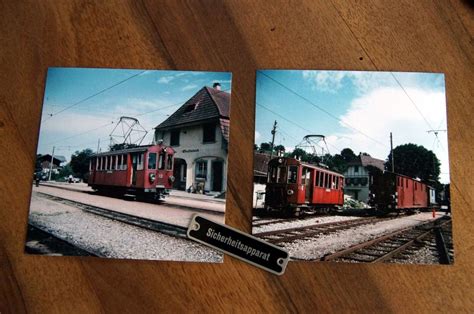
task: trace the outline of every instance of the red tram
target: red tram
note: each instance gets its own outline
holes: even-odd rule
[[[88,181],[88,185],[101,192],[124,195],[129,194],[139,197],[145,197],[159,200],[165,197],[167,190],[171,188],[174,180],[173,173],[173,162],[174,150],[161,144],[153,145],[140,146],[127,149],[99,153],[92,156],[89,165],[90,175]]]
[[[268,177],[265,196],[265,209],[268,211],[279,212],[298,216],[301,212],[306,210],[313,211],[321,211],[325,212],[329,211],[337,206],[342,206],[344,202],[344,198],[343,187],[344,179],[343,175],[315,165],[302,162],[294,158],[282,157],[278,157],[269,161],[268,166]]]
[[[436,206],[435,189],[419,180],[411,178],[407,176],[385,171],[386,172],[371,175],[370,180],[369,205],[377,210],[386,211],[411,211],[429,209]]]

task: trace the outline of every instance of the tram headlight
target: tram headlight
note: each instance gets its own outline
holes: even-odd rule
[[[155,181],[156,177],[157,176],[153,173],[150,173],[149,175],[149,179],[150,183],[153,183]]]
[[[294,194],[294,191],[292,189],[288,189],[287,192],[288,195],[290,196]]]
[[[282,157],[281,159],[280,157],[278,160],[279,163],[282,163],[283,161]]]
[[[172,175],[168,178],[171,183],[173,183],[175,181],[175,177]]]

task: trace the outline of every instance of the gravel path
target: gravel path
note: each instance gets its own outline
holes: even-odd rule
[[[395,231],[414,226],[433,219],[431,213],[422,213],[414,215],[402,217],[386,221],[361,226],[331,234],[323,235],[319,237],[305,240],[299,240],[287,243],[282,243],[281,246],[288,250],[291,257],[298,259],[309,260],[318,260],[325,255],[331,253],[347,248],[353,245],[367,241]],[[437,218],[443,216],[443,213],[437,213]]]
[[[203,262],[223,262],[222,254],[186,239],[172,237],[167,235],[133,226],[84,212],[74,207],[62,204],[36,196],[33,191],[29,217],[30,223],[85,250],[90,251],[102,256],[112,258],[135,259],[180,261]]]

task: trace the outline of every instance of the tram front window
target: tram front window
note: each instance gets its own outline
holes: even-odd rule
[[[286,183],[286,167],[282,166],[278,167],[272,167],[269,172],[269,176],[268,181],[270,183]]]
[[[288,183],[297,183],[297,177],[298,167],[296,166],[289,166],[288,175]]]

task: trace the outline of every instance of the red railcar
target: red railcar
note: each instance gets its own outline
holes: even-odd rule
[[[428,209],[436,205],[434,188],[416,179],[411,178],[407,176],[385,171],[386,172],[371,175],[370,180],[369,205],[377,210],[388,211],[399,211],[408,210],[410,211]]]
[[[343,187],[344,179],[343,175],[315,165],[302,162],[294,158],[282,157],[278,157],[269,161],[268,166],[268,177],[265,196],[265,209],[268,211],[275,211],[294,215],[298,215],[303,211],[307,210],[314,211],[328,211],[338,206],[342,206],[344,202],[344,198]]]
[[[163,198],[167,194],[167,190],[171,188],[174,180],[173,173],[173,162],[174,150],[161,144],[155,145],[140,146],[128,149],[118,150],[95,154],[91,158],[89,167],[90,173],[88,181],[88,185],[94,189],[104,193],[125,194],[129,194],[141,197],[149,197],[158,200]]]

